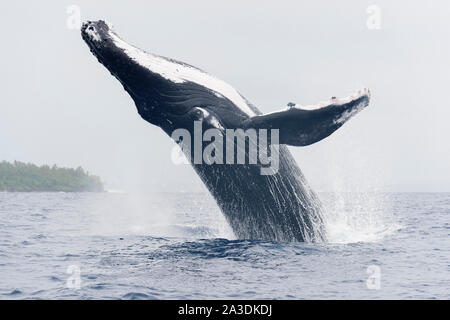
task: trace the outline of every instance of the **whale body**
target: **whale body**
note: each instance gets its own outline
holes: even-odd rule
[[[118,36],[109,24],[103,21],[88,22],[82,25],[82,37],[98,60],[118,79],[134,101],[140,116],[150,123],[159,127],[170,136],[178,129],[182,128],[194,136],[195,124],[200,124],[203,130],[214,129],[222,133],[232,129],[278,130],[277,148],[272,150],[272,154],[277,156],[277,171],[270,174],[261,174],[264,164],[260,162],[239,164],[197,163],[192,153],[188,153],[191,164],[216,201],[238,239],[259,239],[288,242],[316,242],[326,240],[323,212],[319,199],[308,185],[302,173],[286,146],[306,146],[326,138],[369,103],[370,93],[368,89],[361,90],[349,97],[341,99],[333,98],[312,106],[303,106],[291,103],[284,109],[266,114],[262,113],[229,84],[197,68],[182,62],[146,52],[131,45]],[[253,145],[260,149],[260,140],[247,137],[248,146]],[[246,148],[244,156],[249,157],[249,152]]]

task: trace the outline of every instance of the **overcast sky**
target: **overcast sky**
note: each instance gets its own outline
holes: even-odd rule
[[[325,191],[450,191],[450,41],[450,1],[303,1],[228,1],[2,1],[2,47],[1,54],[0,160],[55,164],[63,166],[82,166],[103,178],[110,189],[133,190],[203,190],[202,184],[190,166],[175,166],[169,158],[173,143],[163,132],[140,118],[132,101],[121,86],[91,54],[78,31],[67,28],[67,6],[74,4],[79,6],[83,20],[107,19],[124,39],[148,51],[181,60],[201,68],[230,83],[265,113],[279,109],[289,102],[313,104],[333,96],[344,97],[366,86],[372,90],[371,105],[328,138],[312,146],[290,148],[310,183],[315,189]],[[370,30],[367,26],[367,7],[374,4],[381,9],[380,30]]]

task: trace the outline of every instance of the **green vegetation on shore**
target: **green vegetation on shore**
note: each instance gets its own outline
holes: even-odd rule
[[[47,165],[39,166],[32,164],[15,161],[12,164],[3,160],[0,164],[0,191],[23,192],[57,192],[61,191],[66,192],[100,192],[104,191],[103,184],[98,176],[91,175],[80,166],[76,169],[68,168],[60,168],[55,165],[51,167]]]

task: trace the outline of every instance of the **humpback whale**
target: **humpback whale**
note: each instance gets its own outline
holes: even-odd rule
[[[326,240],[323,210],[317,196],[310,188],[287,146],[307,146],[327,137],[339,128],[349,119],[368,105],[370,97],[369,89],[363,89],[346,98],[340,99],[335,97],[315,105],[306,106],[290,103],[284,109],[266,114],[262,113],[229,84],[189,64],[146,52],[124,41],[106,21],[86,21],[81,28],[82,37],[94,55],[122,85],[134,101],[139,115],[148,122],[159,127],[170,136],[178,129],[182,128],[193,134],[196,122],[204,129],[215,129],[221,132],[233,129],[277,130],[279,140],[274,142],[278,146],[270,152],[278,158],[278,169],[271,174],[261,174],[262,163],[226,164],[195,162],[191,152],[189,159],[193,167],[221,209],[237,238],[242,239],[258,239],[285,242],[318,242]],[[260,140],[246,137],[247,144],[260,148]],[[184,145],[180,138],[177,143]],[[247,149],[244,154],[250,156]]]

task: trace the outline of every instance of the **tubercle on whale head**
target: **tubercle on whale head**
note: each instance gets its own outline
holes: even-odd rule
[[[165,81],[159,74],[152,72],[137,62],[134,55],[148,55],[145,52],[128,44],[117,35],[113,29],[110,23],[100,20],[98,21],[87,21],[82,25],[81,34],[83,39],[99,62],[104,65],[113,76],[118,79],[135,102],[138,112],[144,119],[155,125],[159,125],[166,117],[163,113],[169,111],[176,113],[183,113],[187,111],[182,108],[165,108],[162,96],[166,93],[174,90],[174,84],[169,81]]]
[[[99,21],[88,21],[83,23],[81,29],[81,34],[83,39],[89,47],[91,52],[96,56],[100,63],[104,65],[111,73],[119,79],[119,81],[126,77],[126,72],[127,68],[132,68],[132,61],[126,57],[125,53],[114,43],[114,32],[110,24],[101,20]]]

